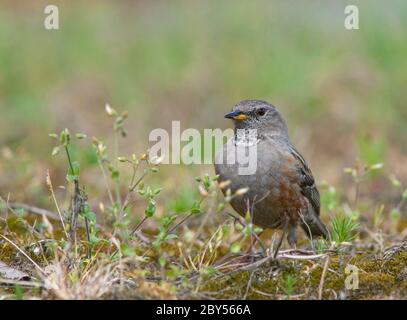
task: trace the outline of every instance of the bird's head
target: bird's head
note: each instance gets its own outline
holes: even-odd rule
[[[233,107],[232,111],[224,116],[225,118],[232,119],[235,125],[235,129],[256,129],[259,134],[276,134],[287,135],[287,128],[285,122],[280,113],[273,105],[261,100],[243,100]]]

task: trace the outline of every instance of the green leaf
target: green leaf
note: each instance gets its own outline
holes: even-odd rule
[[[101,239],[99,237],[98,238],[96,234],[92,233],[90,235],[90,242],[92,246],[94,246],[100,243]]]
[[[78,133],[74,136],[77,137],[75,138],[79,140],[84,139],[88,136],[87,135],[82,133]]]
[[[14,291],[15,299],[18,300],[23,300],[24,298],[24,288],[19,285],[15,285]]]
[[[200,204],[198,201],[195,201],[192,206],[191,211],[192,214],[197,214],[201,213]]]
[[[26,211],[22,208],[18,208],[14,210],[14,211],[18,217],[20,217],[24,216],[25,212]]]
[[[374,164],[370,166],[369,167],[370,170],[378,170],[382,169],[384,165],[382,164],[384,163],[378,163]]]
[[[58,135],[55,133],[50,133],[49,136],[50,137],[54,139],[58,139]]]
[[[258,234],[262,233],[263,232],[263,228],[259,227],[255,227],[254,230],[255,233]]]
[[[91,222],[93,223],[96,222],[96,214],[93,212],[89,210],[90,211],[86,211],[82,213],[83,218],[85,218]]]
[[[153,195],[155,195],[159,194],[162,190],[162,188],[156,188],[153,193],[155,194]]]
[[[146,209],[145,210],[145,215],[148,217],[152,217],[154,214],[156,210],[156,202],[152,199],[150,199]]]
[[[165,241],[169,241],[169,240],[178,238],[179,237],[175,234],[169,234],[165,236],[163,240]]]
[[[114,169],[112,170],[111,171],[111,176],[112,180],[117,181],[118,181],[120,174],[118,170]]]
[[[216,274],[217,273],[217,269],[213,267],[209,266],[208,266],[203,269],[203,273],[209,276],[212,276]]]
[[[106,103],[105,106],[105,112],[110,116],[117,116],[117,111],[110,106],[110,104]]]
[[[72,164],[72,168],[69,168],[67,176],[67,180],[70,182],[74,182],[75,180],[79,179],[80,171],[80,165],[78,161],[74,161]]]
[[[57,146],[53,148],[51,155],[53,156],[57,155],[60,151],[60,146]]]
[[[153,196],[153,192],[150,186],[147,186],[146,191],[145,189],[146,195],[147,198],[152,198]]]
[[[401,183],[393,174],[391,177],[390,175],[390,180],[393,186],[397,188],[400,188],[401,187]]]
[[[207,175],[205,175],[203,179],[203,184],[206,190],[208,190],[210,188],[211,184],[211,180],[209,176]]]
[[[241,249],[241,247],[239,243],[233,243],[230,248],[230,252],[233,253],[239,253]]]
[[[165,266],[167,262],[167,261],[165,257],[161,256],[158,261],[160,266],[162,267],[166,267]]]
[[[70,141],[70,134],[68,129],[65,129],[61,132],[60,137],[60,141],[61,145],[65,146],[66,148],[69,145]]]
[[[177,215],[170,215],[172,216],[166,215],[161,218],[161,223],[164,229],[170,228],[168,227],[177,219]]]
[[[219,212],[223,211],[225,207],[225,204],[223,203],[219,203],[217,210]]]

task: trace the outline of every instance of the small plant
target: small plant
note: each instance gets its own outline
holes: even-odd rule
[[[339,216],[334,217],[331,223],[332,236],[332,240],[338,244],[352,242],[357,236],[357,229],[359,228],[359,224],[350,217],[342,215],[337,215]]]
[[[297,280],[298,279],[294,276],[290,274],[283,279],[282,291],[283,290],[287,297],[287,299],[290,299],[290,295],[291,297],[295,291]]]
[[[72,243],[76,243],[76,235],[78,224],[78,220],[80,216],[84,218],[86,227],[87,238],[89,243],[91,242],[91,232],[89,223],[91,219],[93,225],[95,222],[95,216],[87,203],[87,196],[84,190],[80,186],[79,182],[80,172],[80,166],[78,161],[73,161],[71,156],[70,149],[69,149],[72,142],[72,136],[67,128],[65,129],[58,135],[54,133],[48,135],[58,141],[58,145],[53,148],[52,153],[53,156],[57,155],[61,150],[64,150],[67,158],[68,166],[68,172],[66,176],[67,181],[74,185],[71,208],[70,207],[71,213],[69,222],[69,230],[70,240]],[[78,133],[74,137],[79,140],[86,138],[86,134]]]

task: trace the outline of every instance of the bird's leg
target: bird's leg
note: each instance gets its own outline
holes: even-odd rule
[[[255,234],[254,227],[250,236],[251,238],[250,245],[247,251],[247,253],[254,253],[256,244],[259,243],[259,244],[264,252],[266,252],[266,247],[260,238],[260,236],[263,232],[262,230],[259,234]],[[256,197],[257,196],[255,196],[251,205],[249,200],[248,198],[246,203],[247,207],[247,210],[250,214],[250,221],[253,226],[253,214]]]
[[[288,226],[288,219],[287,219],[284,225],[284,226],[281,237],[280,238],[277,244],[276,251],[275,249],[274,257],[272,258],[276,259],[277,256],[283,241],[287,232]]]
[[[297,241],[297,237],[296,226],[292,226],[292,224],[289,228],[287,238],[287,240],[291,249],[296,249]]]
[[[264,231],[262,231],[255,237],[252,233],[251,236],[251,241],[250,246],[247,252],[253,252],[257,243],[259,243],[262,248],[263,251],[265,251],[265,246],[261,241],[260,237],[261,235]]]

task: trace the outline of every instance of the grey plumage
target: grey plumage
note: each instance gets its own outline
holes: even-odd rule
[[[325,226],[319,218],[320,210],[320,196],[311,171],[306,162],[290,141],[286,124],[280,112],[273,106],[265,101],[257,100],[245,100],[236,105],[230,114],[224,116],[235,120],[235,137],[229,140],[217,155],[215,161],[215,171],[220,177],[220,181],[230,180],[230,186],[232,193],[241,188],[250,188],[246,194],[232,198],[231,205],[238,213],[244,216],[249,209],[254,223],[264,228],[286,228],[288,232],[288,243],[293,246],[297,243],[296,229],[299,224],[310,238],[322,236],[328,239],[328,232]],[[233,146],[245,153],[249,148],[257,148],[257,169],[253,175],[238,175],[239,163],[226,163],[226,159],[230,156],[230,151]],[[239,143],[236,133],[240,130],[256,130],[258,138],[255,145]]]

